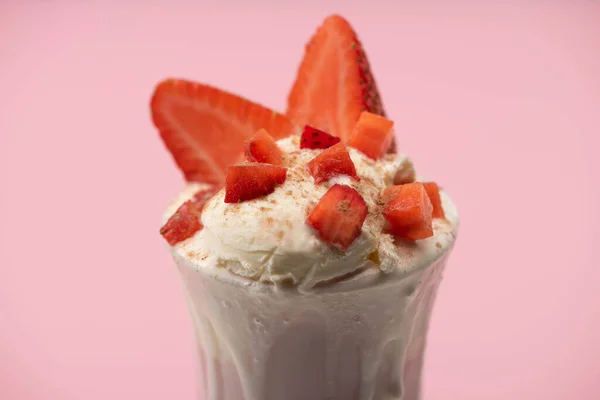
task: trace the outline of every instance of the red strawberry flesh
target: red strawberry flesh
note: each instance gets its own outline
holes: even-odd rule
[[[193,198],[183,203],[169,219],[165,225],[161,228],[160,233],[170,245],[174,245],[193,236],[197,232],[203,228],[200,218],[204,205],[217,191],[219,187],[210,187],[201,190],[196,193]]]
[[[186,180],[221,185],[225,182],[226,168],[230,165],[243,161],[244,153],[244,141],[252,136],[258,129],[265,128],[276,140],[289,136],[295,132],[295,128],[288,118],[256,103],[251,102],[239,96],[205,85],[183,80],[169,79],[158,84],[152,97],[151,104],[152,119],[162,138],[177,164],[185,176]]]
[[[273,192],[278,184],[283,184],[286,178],[287,173],[287,169],[282,167],[258,163],[247,163],[227,167],[225,203],[235,203],[250,200],[267,195]]]
[[[260,129],[249,139],[245,143],[245,148],[246,160],[250,162],[265,163],[276,165],[283,165],[283,154],[282,152],[273,138],[266,130]]]
[[[351,159],[348,151],[343,143],[338,143],[322,152],[309,162],[307,166],[314,179],[314,183],[317,184],[327,181],[332,178],[339,175],[345,175],[349,176],[358,182],[360,179],[357,174],[354,163]]]
[[[354,189],[348,186],[336,184],[331,187],[323,196],[319,201],[308,217],[306,223],[316,231],[321,240],[342,251],[347,250],[360,234],[368,212],[366,203],[360,194]]]
[[[440,195],[440,191],[439,187],[436,183],[432,182],[422,183],[425,189],[432,204],[433,208],[432,217],[435,218],[445,218],[445,214],[443,208]]]
[[[389,148],[393,138],[393,122],[383,117],[365,111],[360,115],[348,144],[348,145],[357,149],[372,159],[378,159],[386,153]]]
[[[388,223],[388,231],[396,236],[409,240],[417,240],[424,239],[433,235],[432,220],[432,214],[433,208],[423,184],[419,182],[415,182],[386,188],[383,196],[385,203],[383,214]]]
[[[325,132],[310,126],[306,125],[303,131],[301,136],[300,147],[302,149],[326,149],[340,142],[341,140],[340,138],[331,135]]]
[[[348,140],[361,112],[366,111],[385,116],[379,92],[368,60],[362,45],[351,25],[342,16],[332,15],[325,19],[307,45],[305,54],[298,71],[297,77],[288,97],[288,106],[286,114],[290,119],[301,125],[309,125],[341,138],[344,143]]]

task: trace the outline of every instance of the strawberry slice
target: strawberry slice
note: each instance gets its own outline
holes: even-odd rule
[[[287,117],[262,106],[237,96],[206,85],[180,80],[171,80],[162,81],[156,88],[151,101],[152,119],[164,142],[188,181],[195,181],[223,185],[226,167],[243,160],[244,150],[244,141],[254,134],[259,128],[265,128],[276,140],[293,134],[295,129]]]
[[[310,149],[326,149],[340,142],[341,139],[313,127],[306,125],[302,133],[301,137],[300,148],[303,149],[307,148]]]
[[[434,218],[445,218],[445,212],[444,212],[441,200],[439,187],[436,183],[432,182],[427,182],[422,184],[425,189],[432,204],[433,209],[432,216]]]
[[[330,133],[347,142],[362,111],[368,111],[385,116],[379,93],[365,53],[357,36],[350,24],[344,18],[333,14],[324,21],[306,47],[306,52],[299,68],[297,78],[288,97],[287,117],[301,125],[309,125]]]
[[[285,181],[287,173],[287,169],[282,167],[258,163],[247,163],[231,166],[227,168],[226,183],[225,203],[235,203],[253,199],[270,194],[274,191],[277,184],[281,184]]]
[[[200,218],[204,205],[217,191],[219,187],[211,187],[206,189],[198,191],[191,200],[184,202],[170,218],[165,225],[161,228],[160,233],[172,247],[176,244],[193,236],[195,233],[203,228]]]
[[[250,162],[265,163],[276,165],[283,165],[283,154],[282,152],[273,138],[265,129],[259,129],[252,137],[245,142],[244,146],[245,150],[246,160]]]
[[[351,159],[348,151],[343,143],[339,143],[325,150],[318,155],[307,164],[308,169],[314,179],[314,183],[318,184],[322,182],[327,181],[331,178],[340,175],[347,175],[359,182],[360,179],[357,174],[354,163]]]
[[[336,184],[329,189],[319,201],[308,217],[306,223],[316,230],[321,240],[331,245],[340,250],[346,250],[360,234],[364,222],[368,212],[367,206],[361,195],[355,190],[349,186]]]
[[[387,152],[392,141],[393,137],[393,121],[389,120],[384,117],[366,111],[361,113],[348,144],[373,159],[378,159]]]
[[[433,207],[423,184],[419,182],[405,184],[389,187],[384,192],[383,198],[386,203],[384,207],[383,214],[388,223],[388,231],[394,235],[409,240],[417,240],[424,239],[433,235],[432,220],[432,215]]]

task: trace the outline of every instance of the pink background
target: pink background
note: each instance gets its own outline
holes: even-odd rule
[[[600,399],[600,266],[591,256],[600,235],[599,193],[600,99],[600,1],[369,1],[349,1],[256,2],[148,1],[0,1],[0,399],[194,399],[196,369],[192,332],[174,266],[158,233],[160,213],[183,184],[182,179],[151,125],[147,105],[154,84],[168,75],[205,81],[282,110],[306,41],[326,15],[337,11],[351,20],[365,44],[390,116],[397,121],[400,148],[412,156],[420,172],[439,181],[453,194],[462,214],[462,231],[440,293],[432,324],[425,378],[425,399],[434,400],[595,400]]]

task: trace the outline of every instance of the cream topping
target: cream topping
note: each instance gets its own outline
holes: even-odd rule
[[[384,221],[379,195],[384,188],[414,175],[414,167],[404,154],[388,154],[376,162],[353,148],[347,148],[361,181],[356,181],[347,176],[339,176],[317,186],[305,165],[322,150],[299,150],[299,136],[292,136],[277,143],[287,155],[288,169],[286,181],[267,196],[235,204],[224,203],[224,189],[219,192],[206,204],[201,217],[204,228],[188,239],[173,246],[172,251],[197,268],[224,268],[237,275],[256,281],[296,285],[308,290],[320,283],[343,277],[365,268],[377,268],[388,274],[398,270],[407,271],[431,263],[452,245],[458,229],[458,217],[455,207],[446,193],[441,191],[442,202],[446,215],[446,220],[434,219],[434,237],[414,242],[402,241],[382,232]],[[361,194],[367,204],[369,211],[360,235],[346,251],[340,251],[321,241],[316,232],[304,222],[314,206],[330,187],[336,183],[351,186]],[[167,209],[163,218],[165,222],[182,203],[206,185],[191,183]]]

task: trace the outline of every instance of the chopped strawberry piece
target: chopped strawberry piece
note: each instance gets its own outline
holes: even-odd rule
[[[283,154],[282,152],[273,138],[265,129],[260,129],[249,139],[245,143],[245,148],[246,160],[250,162],[265,163],[276,165],[283,165]]]
[[[415,182],[402,185],[394,186],[387,188],[384,193],[383,197],[386,204],[382,212],[388,223],[388,231],[394,235],[409,240],[417,240],[424,239],[433,235],[432,220],[432,214],[433,208],[423,184],[419,182]]]
[[[395,236],[407,240],[413,241],[425,239],[433,235],[433,229],[426,225],[417,224],[417,225],[405,227],[399,227],[390,232]]]
[[[277,184],[281,184],[285,181],[287,173],[287,169],[282,167],[258,163],[248,163],[244,164],[236,165],[227,168],[226,184],[225,203],[235,203],[253,199],[270,194],[274,191]]]
[[[161,228],[160,233],[170,245],[174,245],[193,236],[195,233],[203,228],[200,217],[205,204],[217,191],[219,187],[209,187],[209,188],[198,191],[191,200],[184,202],[178,209],[173,216],[171,216],[165,225]]]
[[[367,206],[361,195],[355,190],[348,186],[336,184],[331,187],[320,200],[307,218],[306,223],[316,230],[321,240],[331,245],[340,250],[346,250],[361,233],[362,227],[368,212]]]
[[[304,128],[301,138],[300,147],[302,149],[308,148],[309,149],[326,149],[340,142],[341,139],[313,127],[306,125]]]
[[[338,175],[347,175],[356,180],[359,181],[360,179],[357,174],[353,161],[351,159],[348,151],[343,143],[339,143],[325,150],[318,155],[307,164],[309,170],[314,179],[315,184],[318,184]]]
[[[290,135],[295,132],[294,126],[286,116],[227,92],[208,86],[188,81],[171,79],[161,82],[156,88],[151,101],[152,119],[167,147],[187,180],[222,185],[225,181],[226,167],[242,161],[244,153],[244,141],[254,134],[260,128],[266,129],[276,140]]]
[[[196,205],[195,201],[189,200],[180,206],[176,212],[161,229],[160,232],[167,242],[172,246],[180,242],[193,236],[195,233],[203,228],[200,218],[202,209]]]
[[[288,97],[287,117],[299,124],[312,126],[332,134],[347,142],[362,111],[368,111],[385,117],[385,114],[378,90],[367,57],[357,36],[350,24],[343,18],[337,15],[332,15],[323,22],[308,44],[294,84]]]
[[[440,195],[440,190],[437,184],[433,182],[428,182],[423,184],[433,207],[432,218],[445,218],[445,214],[443,208]]]
[[[362,152],[369,157],[373,159],[378,159],[385,154],[388,149],[393,138],[393,121],[389,120],[384,117],[373,114],[365,111],[361,115],[355,127],[352,135],[348,143],[351,146]]]

